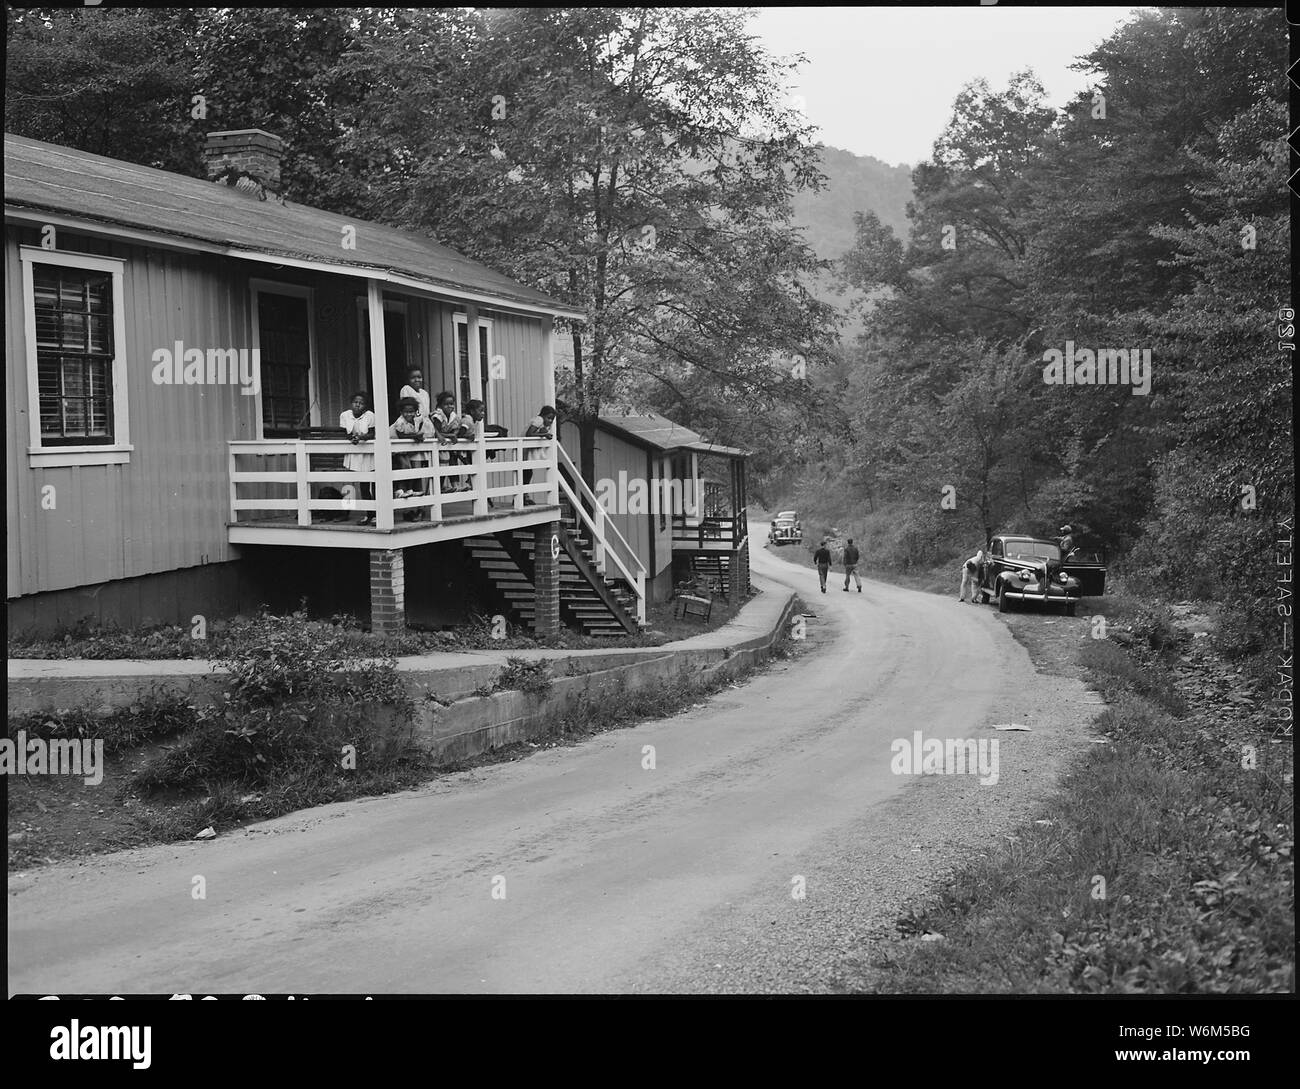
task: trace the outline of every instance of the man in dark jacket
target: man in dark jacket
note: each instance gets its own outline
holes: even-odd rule
[[[858,593],[862,592],[861,579],[857,571],[857,566],[860,560],[860,554],[854,543],[853,539],[849,538],[843,557],[845,572],[844,592],[848,592],[850,576],[856,580]]]
[[[821,592],[826,593],[827,576],[832,563],[831,554],[826,545],[826,541],[824,539],[814,554],[813,559],[818,571]]]

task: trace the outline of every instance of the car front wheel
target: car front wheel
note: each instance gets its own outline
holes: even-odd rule
[[[1005,586],[999,588],[998,593],[998,609],[1000,613],[1007,613],[1010,609],[1010,603],[1007,597]]]

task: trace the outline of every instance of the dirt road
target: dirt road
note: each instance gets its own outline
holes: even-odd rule
[[[833,573],[828,594],[819,594],[815,575],[758,549],[753,552],[754,576],[796,589],[818,617],[808,620],[809,653],[682,715],[440,780],[423,791],[314,809],[206,842],[146,849],[40,869],[10,883],[9,992],[601,992],[657,987],[706,991],[718,984],[689,972],[664,977],[673,953],[716,924],[717,911],[775,904],[798,910],[791,883],[825,844],[872,817],[882,802],[922,784],[891,772],[891,742],[921,729],[927,738],[1027,737],[991,732],[990,724],[1042,714],[1023,697],[1033,667],[992,611],[941,598],[868,581],[863,592],[844,593]],[[655,768],[643,768],[645,746],[654,746]],[[765,540],[767,526],[753,523],[754,542]]]

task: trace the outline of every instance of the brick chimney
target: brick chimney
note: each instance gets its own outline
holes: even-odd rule
[[[209,133],[204,148],[204,159],[209,180],[230,186],[257,196],[261,200],[279,200],[283,143],[279,137],[259,129],[245,129]]]

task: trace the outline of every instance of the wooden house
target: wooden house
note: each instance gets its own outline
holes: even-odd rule
[[[646,568],[647,595],[653,603],[670,599],[675,585],[694,573],[705,578],[715,591],[729,597],[744,596],[749,590],[749,557],[744,449],[707,442],[700,434],[652,411],[603,411],[596,422],[594,494],[613,526]],[[563,419],[558,437],[572,462],[579,462],[579,434],[576,422]]]
[[[81,623],[179,623],[307,598],[316,613],[355,611],[386,633],[412,622],[447,625],[472,614],[504,614],[544,634],[564,622],[594,633],[622,634],[644,623],[644,573],[630,551],[603,536],[599,511],[576,500],[564,450],[554,439],[523,437],[528,421],[554,397],[554,323],[583,315],[422,235],[286,202],[278,196],[281,141],[260,129],[210,134],[205,150],[208,178],[187,177],[24,138],[5,136],[8,617],[12,629],[51,631]],[[422,369],[426,390],[485,401],[488,421],[509,431],[458,443],[448,464],[411,439],[389,437],[410,367]],[[355,444],[338,425],[356,390],[365,391],[380,425]]]

